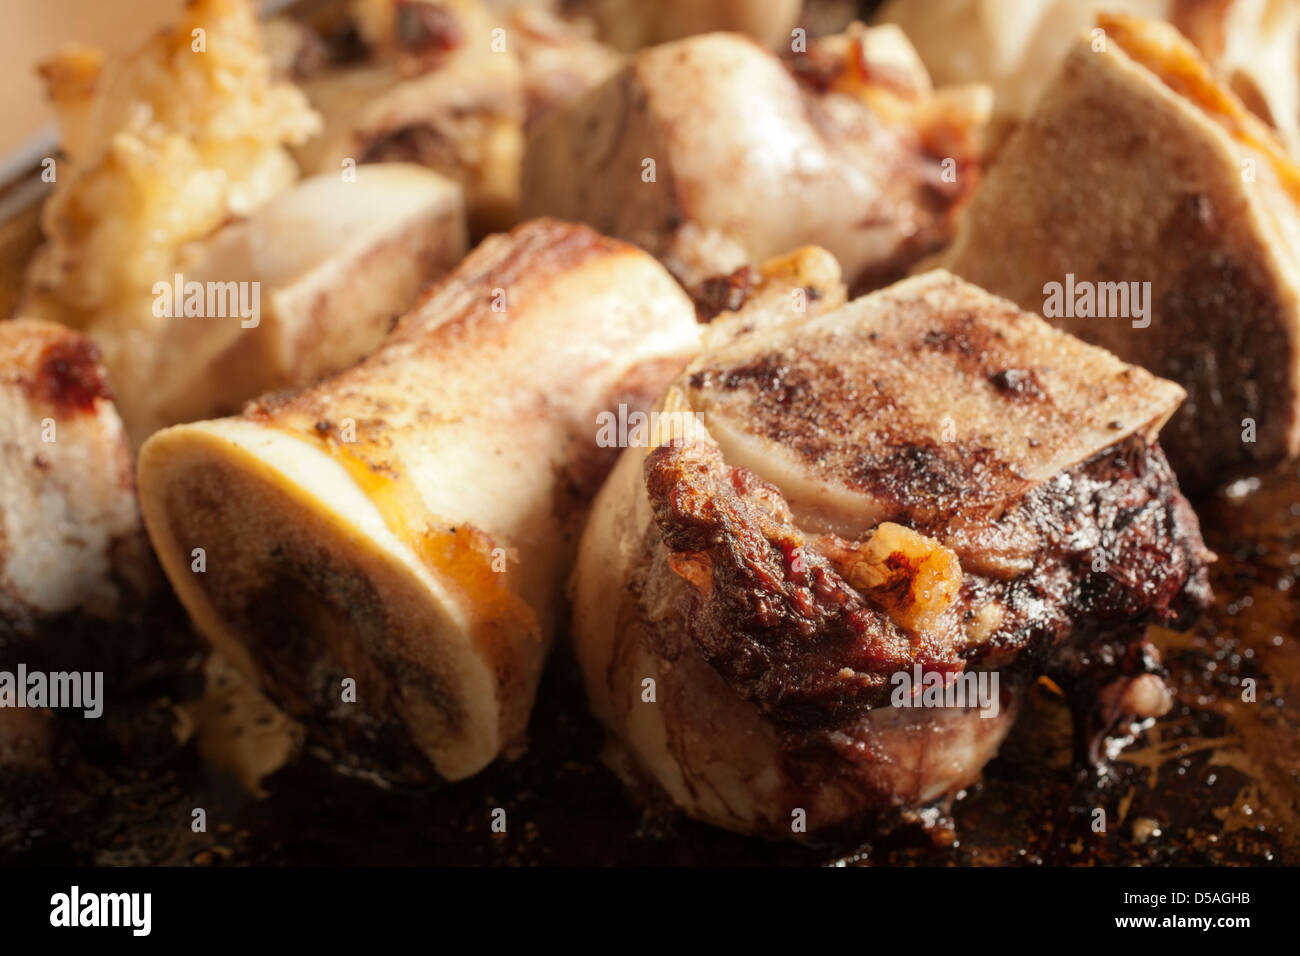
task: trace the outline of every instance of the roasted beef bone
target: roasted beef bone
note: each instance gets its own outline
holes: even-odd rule
[[[1183,391],[944,272],[933,272],[814,316],[765,325],[707,349],[667,391],[655,447],[627,451],[599,495],[581,545],[573,584],[575,643],[594,712],[608,727],[632,779],[649,781],[691,816],[742,832],[789,837],[801,811],[809,833],[914,812],[974,782],[1010,727],[1029,683],[1047,673],[1073,694],[1086,743],[1126,716],[1154,716],[1169,704],[1143,636],[1146,624],[1185,625],[1209,603],[1205,551],[1196,521],[1155,438]],[[901,675],[945,687],[983,688],[981,702],[941,698],[948,706],[927,710],[920,685],[900,697]]]

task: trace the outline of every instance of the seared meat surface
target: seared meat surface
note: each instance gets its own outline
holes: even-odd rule
[[[680,442],[655,448],[645,463],[646,488],[671,569],[689,583],[682,618],[703,656],[743,698],[782,725],[806,730],[834,727],[888,701],[890,675],[919,663],[927,671],[958,672],[965,668],[1050,667],[1057,647],[1082,640],[1139,638],[1147,622],[1177,626],[1209,605],[1206,558],[1194,515],[1178,493],[1161,450],[1132,437],[1032,491],[1005,520],[1031,528],[1039,541],[1029,571],[1009,579],[955,571],[954,596],[924,631],[906,627],[898,608],[936,600],[943,583],[907,545],[887,551],[881,563],[898,572],[877,589],[854,590],[854,555],[865,543],[802,534],[779,490],[743,468],[728,467],[717,446]],[[885,524],[866,537],[865,544],[899,526]],[[944,528],[929,529],[943,542]]]
[[[850,586],[828,558],[804,540],[778,490],[746,470],[727,467],[719,448],[695,443],[660,446],[646,460],[646,484],[657,530],[668,553],[669,567],[690,585],[681,617],[706,661],[743,697],[770,718],[790,727],[811,728],[850,719],[878,704],[887,694],[888,675],[915,662],[929,669],[958,670],[962,666],[952,644],[935,633],[918,635],[915,642]]]

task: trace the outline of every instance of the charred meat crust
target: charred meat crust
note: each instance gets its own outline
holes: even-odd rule
[[[1203,543],[1194,513],[1180,491],[1162,450],[1133,435],[1031,491],[1017,508],[1037,533],[1040,546],[1030,571],[1004,583],[970,575],[966,584],[974,596],[994,598],[1004,610],[1000,628],[966,655],[970,666],[999,667],[1032,661],[1059,674],[1062,650],[1067,644],[1079,649],[1092,643],[1137,640],[1149,622],[1176,627],[1188,625],[1212,602],[1208,580],[1208,563],[1213,559]]]
[[[744,469],[727,467],[716,447],[695,443],[677,443],[656,449],[645,462],[645,479],[657,526],[674,572],[691,584],[684,615],[689,633],[704,657],[738,693],[780,724],[811,729],[827,722],[845,722],[879,702],[890,674],[918,662],[930,669],[959,671],[962,664],[954,649],[924,635],[908,635],[870,607],[819,552],[807,548],[779,491]]]
[[[779,490],[744,469],[728,466],[715,445],[680,441],[655,449],[646,460],[644,476],[657,530],[673,571],[688,583],[680,610],[687,631],[705,659],[739,695],[787,730],[809,731],[847,725],[886,700],[891,674],[914,667],[947,673],[970,669],[1046,667],[1057,650],[1068,645],[1075,660],[1090,641],[1124,643],[1140,638],[1146,623],[1182,624],[1210,603],[1205,551],[1196,521],[1160,449],[1132,436],[1033,490],[1015,507],[1040,536],[1041,545],[1028,572],[1005,581],[968,573],[947,623],[922,633],[901,628],[873,600],[850,587],[835,564],[799,531]],[[966,635],[978,611],[992,604],[1000,610],[993,632],[974,642]],[[939,524],[923,530],[942,540],[946,531]]]

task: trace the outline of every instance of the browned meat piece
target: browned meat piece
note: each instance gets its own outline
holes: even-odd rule
[[[1208,600],[1204,551],[1194,533],[1197,524],[1159,451],[1135,439],[1112,447],[1028,494],[1012,520],[1034,531],[1037,547],[1030,570],[1009,580],[961,572],[958,553],[945,546],[942,528],[933,540],[888,521],[853,543],[831,535],[804,538],[779,491],[744,469],[728,468],[718,447],[691,443],[657,448],[646,461],[646,488],[670,567],[696,589],[693,605],[685,614],[688,630],[703,656],[743,697],[772,719],[789,726],[808,728],[844,723],[887,701],[890,675],[919,663],[927,672],[958,673],[966,666],[1008,667],[1026,653],[1043,661],[1060,645],[1150,621],[1175,625],[1194,616]],[[996,616],[992,630],[971,629],[978,614],[981,625]],[[1098,555],[1107,555],[1103,572],[1092,569]],[[876,545],[880,555],[862,557]]]
[[[1183,395],[1179,388],[1050,328],[1044,321],[938,271],[817,315],[759,328],[704,352],[669,390],[661,408],[678,416],[699,416],[691,432],[662,430],[656,448],[626,453],[599,496],[581,546],[574,582],[575,641],[593,708],[623,746],[630,778],[648,778],[691,816],[744,832],[790,836],[792,813],[805,810],[808,832],[896,811],[911,813],[975,780],[1010,726],[1027,683],[1046,673],[1075,697],[1083,750],[1125,715],[1154,716],[1167,708],[1156,657],[1142,639],[1147,623],[1181,626],[1193,620],[1210,600],[1200,529],[1154,437]],[[900,674],[950,688],[989,685],[987,700],[912,715],[924,693]]]

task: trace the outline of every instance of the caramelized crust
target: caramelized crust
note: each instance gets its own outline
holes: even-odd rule
[[[1032,528],[1038,545],[1029,570],[1009,579],[942,570],[948,549],[897,525],[881,524],[861,545],[829,535],[810,538],[803,535],[779,490],[743,468],[729,467],[716,445],[679,441],[654,449],[644,466],[646,490],[670,570],[688,583],[681,613],[687,630],[705,660],[745,699],[786,729],[825,730],[851,723],[886,701],[890,676],[920,663],[924,671],[952,674],[968,669],[1051,667],[1053,651],[1067,644],[1135,641],[1150,622],[1176,626],[1210,604],[1205,551],[1194,516],[1159,448],[1133,436],[1033,490],[1005,518]],[[911,614],[918,592],[932,592],[938,581],[961,588],[945,602],[928,593],[934,614]],[[862,575],[863,556],[874,541],[885,541],[878,571]],[[942,520],[924,530],[956,546]]]
[[[705,658],[736,691],[772,719],[792,727],[809,727],[848,720],[879,702],[890,674],[921,662],[927,669],[948,672],[962,669],[954,647],[935,634],[909,635],[867,604],[824,556],[808,546],[778,490],[744,469],[727,467],[718,448],[700,443],[677,443],[657,448],[645,461],[646,486],[672,570],[692,585],[684,620]]]

